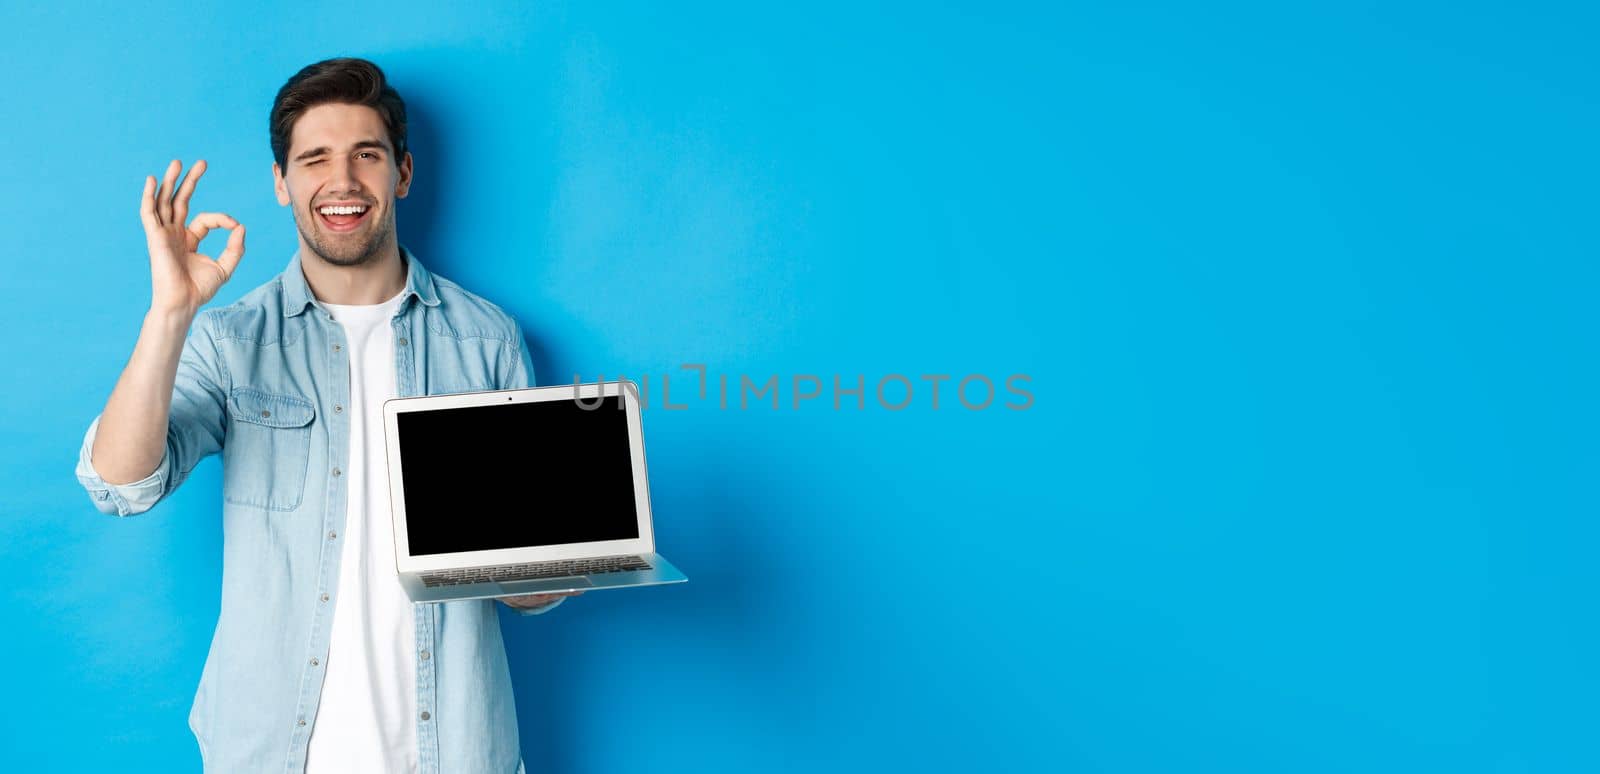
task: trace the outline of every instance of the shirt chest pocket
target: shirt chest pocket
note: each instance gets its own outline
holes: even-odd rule
[[[315,411],[312,402],[296,395],[268,392],[252,388],[235,388],[228,397],[230,420],[225,446],[224,465],[224,497],[227,502],[282,511],[293,510],[300,505],[305,487],[312,427]]]

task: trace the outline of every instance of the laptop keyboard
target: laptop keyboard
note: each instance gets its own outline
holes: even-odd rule
[[[553,578],[614,572],[622,572],[653,569],[640,556],[618,556],[580,560],[567,560],[477,568],[444,570],[420,575],[426,587],[461,585],[488,582],[503,582]]]

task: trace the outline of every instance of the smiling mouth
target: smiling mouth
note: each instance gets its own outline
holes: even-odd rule
[[[324,213],[324,207],[316,208],[316,215],[328,230],[336,232],[345,232],[352,231],[358,228],[364,220],[372,214],[374,208],[370,206],[365,206],[360,213],[341,212],[337,213]],[[349,206],[336,209],[349,210]]]

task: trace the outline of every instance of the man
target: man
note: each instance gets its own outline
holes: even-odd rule
[[[229,306],[199,311],[231,276],[245,252],[245,227],[224,213],[199,213],[185,227],[190,199],[206,165],[198,160],[178,184],[181,162],[171,162],[159,186],[148,176],[140,203],[152,273],[152,302],[132,355],[103,411],[87,429],[76,472],[98,510],[123,517],[143,512],[173,492],[205,456],[222,453],[224,548],[221,612],[189,718],[207,772],[519,772],[523,771],[509,673],[493,600],[412,605],[395,572],[380,404],[389,397],[530,386],[534,378],[528,349],[516,321],[499,307],[430,272],[396,239],[395,206],[413,182],[403,101],[374,64],[341,57],[310,65],[291,78],[277,94],[270,117],[276,199],[292,209],[300,247],[283,272]],[[545,612],[570,594],[506,597],[500,601],[526,615]],[[230,229],[227,246],[215,261],[195,250],[210,229]]]

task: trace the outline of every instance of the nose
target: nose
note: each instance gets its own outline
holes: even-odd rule
[[[359,194],[360,185],[353,174],[353,163],[347,158],[336,158],[331,160],[330,174],[326,182],[327,198]]]

